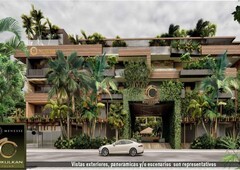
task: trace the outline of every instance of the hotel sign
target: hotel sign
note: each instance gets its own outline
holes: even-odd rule
[[[44,56],[45,55],[50,56],[54,56],[56,53],[56,49],[45,49],[47,48],[41,49],[34,46],[32,47],[31,47],[29,51],[30,51],[30,55],[33,56],[38,56],[36,55],[40,56]]]
[[[26,150],[25,131],[25,125],[23,124],[0,124],[0,169],[26,169]]]

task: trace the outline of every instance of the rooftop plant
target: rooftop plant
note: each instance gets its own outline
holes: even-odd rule
[[[59,37],[58,33],[59,27],[55,25],[52,24],[48,18],[45,18],[41,10],[36,10],[34,7],[34,5],[32,5],[32,8],[30,12],[30,15],[22,14],[21,19],[22,17],[23,24],[23,28],[25,28],[25,33],[27,34],[27,38],[32,40],[41,39],[58,39]]]
[[[193,29],[188,30],[187,33],[190,37],[210,37],[214,36],[216,32],[216,27],[218,27],[214,24],[213,24],[209,21],[204,21],[203,19],[199,19],[197,23],[195,28]]]
[[[104,41],[105,37],[99,33],[96,32],[91,35],[87,36],[86,32],[82,30],[81,31],[82,37],[79,38],[81,39],[80,42],[82,44],[101,44],[105,47],[108,46],[105,40]]]
[[[118,36],[116,36],[116,40],[113,41],[112,46],[113,47],[127,47],[127,45],[125,41],[120,39],[120,37]]]

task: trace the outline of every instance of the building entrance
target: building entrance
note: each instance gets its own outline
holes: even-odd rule
[[[131,115],[131,124],[132,136],[140,136],[141,140],[141,142],[153,142],[168,143],[169,141],[170,131],[171,125],[170,125],[173,114],[174,106],[174,102],[161,102],[154,105],[150,105],[140,102],[129,102],[130,111]]]

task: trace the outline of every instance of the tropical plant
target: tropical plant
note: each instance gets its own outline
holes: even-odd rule
[[[197,138],[192,142],[190,147],[193,149],[213,149],[215,148],[215,144],[216,142],[214,138],[206,134],[204,134],[204,135]]]
[[[195,98],[197,99],[192,99],[190,102],[189,106],[187,110],[187,112],[190,112],[192,116],[193,117],[201,120],[202,125],[207,135],[209,134],[204,122],[204,119],[207,118],[212,118],[212,116],[210,115],[206,115],[211,113],[213,113],[208,111],[210,108],[210,106],[207,99],[205,98],[207,97],[202,94],[200,94]]]
[[[22,89],[24,85],[24,78],[25,72],[24,65],[17,61],[17,60],[13,61],[7,56],[0,54],[0,122],[4,122],[2,121],[4,120],[8,121],[5,118],[9,116],[16,110],[17,106],[18,103],[24,100],[23,95]]]
[[[99,33],[96,33],[96,32],[91,35],[87,36],[85,32],[86,31],[81,30],[82,37],[79,39],[83,39],[79,42],[82,44],[101,44],[105,47],[108,46],[105,40],[104,41],[105,37]]]
[[[216,31],[216,25],[211,23],[212,22],[206,21],[202,20],[204,19],[199,19],[197,23],[195,28],[188,31],[187,34],[191,37],[211,37],[215,35]]]
[[[90,94],[90,96],[91,96],[89,101],[91,102],[90,105],[94,105],[91,103],[95,103],[95,106],[93,110],[92,108],[92,111],[87,112],[88,118],[91,112],[91,114],[93,123],[92,125],[93,127],[91,136],[93,137],[94,135],[96,123],[96,119],[98,115],[99,111],[98,108],[100,107],[96,107],[96,103],[97,104],[100,106],[98,102],[100,99],[101,94],[105,93],[109,95],[111,98],[111,94],[110,89],[114,90],[115,92],[117,89],[117,87],[114,81],[111,77],[104,77],[104,70],[107,68],[109,68],[109,65],[107,63],[107,59],[105,54],[102,54],[104,55],[93,57],[89,57],[86,62],[87,70],[88,70],[95,85]]]
[[[234,78],[225,76],[225,71],[229,63],[228,61],[226,51],[224,54],[219,56],[216,60],[216,64],[215,67],[212,67],[212,76],[205,78],[201,83],[201,90],[202,88],[205,92],[212,100],[213,102],[215,99],[215,104],[213,108],[213,112],[215,112],[217,116],[218,115],[218,106],[222,104],[223,103],[219,101],[219,94],[225,92],[232,94],[232,89],[238,89],[238,84],[236,80]],[[217,135],[217,125],[218,125],[217,121],[217,117],[215,119],[215,129],[214,127],[215,138]]]
[[[67,117],[68,112],[69,108],[66,104],[63,103],[60,99],[54,100],[51,99],[44,107],[45,111],[46,109],[50,109],[50,118],[53,119],[58,118],[60,121],[60,125],[61,129],[62,137],[63,138],[65,139],[67,136],[66,130],[63,125],[64,118],[65,120]]]
[[[80,43],[78,35],[75,35],[75,38],[74,35],[68,35],[68,38],[71,43],[75,45],[81,44]]]
[[[126,80],[126,86],[129,88],[144,88],[148,85],[149,81],[149,78],[151,71],[148,67],[145,61],[144,60],[141,60],[137,61],[129,61],[125,63],[124,62],[125,67],[124,72],[124,77]]]
[[[27,55],[27,49],[23,41],[21,41],[21,29],[18,25],[18,22],[14,19],[10,17],[8,17],[0,20],[0,33],[6,32],[10,32],[14,34],[16,36],[14,36],[2,43],[0,43],[0,54],[4,55],[9,56],[15,53],[17,51],[15,50],[20,50],[26,53]]]
[[[120,37],[118,36],[116,36],[116,40],[113,41],[112,46],[113,47],[127,47],[127,45],[125,41],[120,39]]]
[[[107,63],[111,69],[112,68],[118,63],[118,61],[117,56],[111,55],[112,56],[107,56]]]
[[[82,57],[78,57],[76,51],[66,58],[63,53],[62,51],[57,51],[57,57],[55,60],[51,59],[48,64],[50,69],[47,75],[49,84],[52,84],[51,90],[49,92],[49,96],[50,98],[56,95],[57,99],[67,99],[67,104],[69,108],[71,104],[71,113],[69,112],[67,116],[68,129],[67,132],[68,139],[69,139],[70,127],[69,120],[70,122],[70,113],[74,114],[75,112],[75,94],[79,95],[80,91],[82,87],[89,89],[89,88],[93,87],[93,85],[91,77],[86,73],[82,70],[83,66],[84,59]]]
[[[126,117],[126,113],[127,114],[125,110],[124,111],[123,106],[122,104],[118,102],[119,103],[112,103],[110,106],[110,108],[108,116],[108,121],[109,125],[110,125],[115,129],[116,139],[117,141],[119,136],[119,131],[124,125],[125,124],[124,121]]]
[[[235,10],[232,14],[234,17],[234,21],[237,21],[240,25],[240,6],[236,6]]]
[[[156,38],[149,41],[149,46],[167,46],[167,44],[165,40],[159,38],[162,38],[161,35],[158,35],[155,37]]]
[[[34,5],[32,5],[32,8],[30,12],[30,15],[22,14],[21,19],[22,17],[23,24],[23,28],[25,28],[25,33],[27,34],[27,38],[33,40],[39,39],[37,40],[46,39],[58,39],[59,37],[58,33],[59,27],[55,25],[52,24],[48,18],[45,18],[41,10],[39,10],[35,9]]]

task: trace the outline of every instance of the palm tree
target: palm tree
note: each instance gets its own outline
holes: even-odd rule
[[[234,17],[234,21],[237,21],[240,25],[240,6],[236,6],[235,10],[232,14]]]
[[[59,29],[59,27],[55,25],[52,24],[48,18],[46,18],[46,21],[48,25],[49,33],[49,37],[50,41],[52,39],[58,39],[59,37],[57,33],[58,33]]]
[[[23,28],[25,28],[25,33],[27,34],[27,38],[29,39],[33,39],[34,34],[33,29],[33,21],[31,16],[26,16],[28,15],[23,14],[21,17],[23,21]]]
[[[18,25],[18,22],[14,19],[10,17],[6,17],[8,18],[1,19],[0,22],[0,33],[7,31],[11,32],[15,34],[16,35],[10,38],[10,39],[3,43],[0,43],[0,53],[4,55],[9,56],[15,53],[16,50],[20,50],[26,53],[27,56],[28,54],[28,52],[26,47],[23,41],[21,41],[21,29]]]
[[[206,127],[204,122],[204,118],[207,118],[208,109],[210,109],[210,106],[207,100],[206,101],[206,96],[205,96],[201,94],[199,94],[196,99],[193,99],[191,100],[189,105],[187,109],[187,112],[190,112],[193,117],[201,120],[202,125],[206,133],[207,135],[208,133],[208,131]]]
[[[59,98],[63,98],[67,99],[67,104],[69,108],[71,104],[72,109],[71,110],[72,114],[76,113],[75,112],[75,94],[79,95],[80,93],[80,88],[84,87],[86,88],[90,88],[92,84],[92,80],[91,79],[86,73],[81,70],[82,68],[84,59],[82,57],[78,57],[76,51],[69,55],[66,59],[62,51],[57,51],[57,59],[53,60],[52,58],[49,62],[50,71],[48,73],[48,79],[49,83],[53,85],[50,91],[49,92],[49,96],[50,98],[56,95],[58,99]],[[70,136],[70,111],[67,116],[67,129],[68,139]]]
[[[119,130],[124,127],[124,121],[126,117],[126,113],[123,109],[123,108],[122,104],[118,102],[119,103],[114,103],[110,105],[110,108],[108,118],[108,122],[115,130],[116,140],[118,140],[119,134]]]
[[[205,37],[214,36],[216,32],[216,25],[211,23],[208,21],[204,21],[203,19],[199,19],[197,23],[195,28],[191,30],[188,31],[188,35],[190,35],[192,37]]]
[[[20,40],[21,38],[21,28],[18,24],[18,22],[14,19],[10,17],[6,17],[8,18],[4,18],[0,20],[0,33],[1,33],[6,31],[14,33],[16,37]]]
[[[61,103],[63,102],[59,99],[55,100],[51,100],[45,105],[44,109],[51,109],[50,113],[50,117],[51,119],[58,118],[60,119],[60,124],[62,136],[62,138],[66,138],[67,136],[65,128],[63,126],[63,121],[67,116],[67,112],[68,114],[69,107],[63,103]]]
[[[41,39],[44,37],[41,37],[45,34],[43,33],[46,32],[46,23],[42,24],[42,19],[44,19],[44,18],[43,14],[41,10],[36,10],[34,7],[34,5],[32,5],[32,10],[30,11],[31,17],[32,15],[34,25],[34,29],[36,37],[33,38]]]
[[[233,96],[232,89],[238,89],[238,84],[234,78],[230,77],[226,77],[225,74],[226,69],[229,64],[229,60],[228,62],[226,51],[224,54],[219,56],[216,61],[216,65],[213,67],[212,68],[212,72],[213,72],[212,76],[205,78],[201,83],[201,89],[203,89],[211,99],[216,101],[215,106],[214,112],[217,114],[218,112],[218,106],[221,104],[219,100],[219,94],[225,92],[229,93]],[[217,116],[215,119],[215,127],[214,132],[215,130],[215,136],[217,136],[217,124],[218,126],[217,120]]]
[[[93,99],[92,101],[97,104],[102,93],[106,93],[111,97],[110,87],[113,90],[117,90],[117,87],[115,83],[111,77],[104,77],[104,70],[109,67],[107,63],[107,60],[105,54],[103,54],[103,55],[90,58],[88,58],[86,65],[94,82],[95,85],[91,94],[92,95],[95,97],[95,102]],[[97,114],[95,114],[95,117],[93,121],[96,122]],[[93,133],[95,130],[95,122],[93,125]]]

